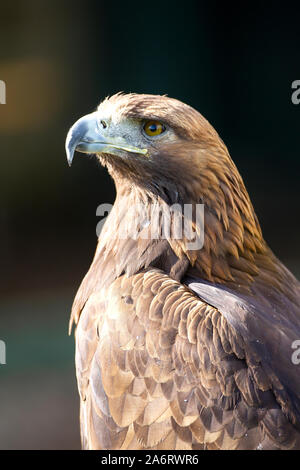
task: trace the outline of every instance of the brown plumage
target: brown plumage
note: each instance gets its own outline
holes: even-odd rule
[[[271,252],[263,238],[259,224],[243,182],[224,144],[212,126],[194,109],[176,100],[163,96],[128,94],[118,94],[102,102],[95,114],[96,122],[106,121],[99,138],[92,140],[98,145],[102,138],[114,145],[114,149],[92,150],[114,178],[117,192],[116,201],[100,236],[94,260],[77,293],[72,310],[71,323],[76,322],[76,369],[81,402],[81,432],[83,448],[92,449],[300,449],[300,368],[292,362],[292,342],[300,338],[299,283]],[[157,203],[166,210],[175,203],[182,207],[186,204],[204,204],[204,246],[197,250],[190,249],[185,236],[149,238],[151,226],[150,210]],[[90,150],[91,135],[76,124],[67,141],[70,162],[75,148],[86,153]],[[135,221],[129,209],[136,204],[144,204],[149,225],[136,227],[138,237],[122,237],[125,228]],[[149,120],[162,122],[166,131],[153,139],[143,134],[143,124]],[[158,219],[158,233],[164,233],[165,218]],[[125,141],[133,151],[124,150]],[[197,223],[193,216],[191,223],[195,227]],[[139,151],[146,147],[147,155]]]

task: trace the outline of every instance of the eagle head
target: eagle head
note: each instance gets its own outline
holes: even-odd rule
[[[193,199],[201,194],[201,185],[200,176],[205,173],[213,179],[213,183],[218,184],[218,177],[211,176],[229,167],[229,171],[233,164],[229,156],[227,149],[215,130],[199,112],[178,100],[166,96],[142,94],[123,94],[119,93],[102,101],[96,111],[81,118],[74,124],[67,135],[66,144],[66,152],[69,165],[71,165],[75,151],[90,154],[96,154],[102,164],[107,166],[115,181],[126,178],[146,186],[155,188],[176,187],[177,192],[192,193]],[[212,174],[208,172],[210,166]]]

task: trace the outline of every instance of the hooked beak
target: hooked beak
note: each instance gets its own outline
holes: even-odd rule
[[[114,138],[110,137],[108,141],[100,132],[98,121],[98,113],[94,112],[79,119],[70,129],[67,135],[65,147],[69,166],[71,166],[75,151],[91,154],[108,153],[116,153],[116,150],[124,151],[146,155],[147,153],[147,149],[142,149],[129,145],[125,142],[120,143],[120,138],[116,139],[119,142],[114,142]]]

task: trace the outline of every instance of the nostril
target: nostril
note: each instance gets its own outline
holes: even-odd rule
[[[107,127],[107,123],[103,120],[100,121],[100,122],[103,128],[105,129]]]

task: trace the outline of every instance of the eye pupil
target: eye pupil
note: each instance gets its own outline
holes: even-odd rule
[[[157,129],[157,125],[156,124],[152,124],[149,126],[149,130],[152,132],[155,132]]]
[[[105,121],[103,120],[101,120],[101,124],[104,129],[108,126],[107,125]]]

